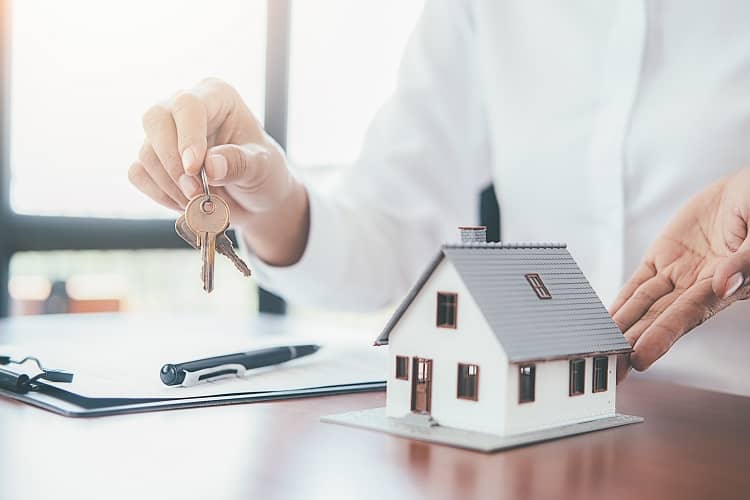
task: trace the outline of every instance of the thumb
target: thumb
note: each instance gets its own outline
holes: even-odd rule
[[[269,155],[267,149],[256,144],[240,145],[227,144],[213,147],[208,150],[205,166],[208,180],[211,185],[221,186],[231,184],[235,184],[247,188],[254,188],[267,176],[269,167]]]
[[[726,299],[733,296],[746,282],[750,273],[750,239],[747,239],[743,244],[735,253],[722,260],[717,267],[712,280],[712,287],[715,294],[722,299]]]

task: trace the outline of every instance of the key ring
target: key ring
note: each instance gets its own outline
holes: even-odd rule
[[[200,170],[200,175],[204,193],[207,197],[206,201],[210,201],[211,200],[211,196],[208,182],[207,177],[205,170],[205,166],[202,166]]]

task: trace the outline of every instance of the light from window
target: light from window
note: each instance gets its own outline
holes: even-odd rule
[[[460,399],[466,399],[476,401],[478,400],[478,383],[479,369],[478,365],[472,364],[465,364],[459,363],[458,366],[457,391],[457,397]]]
[[[570,361],[570,373],[569,396],[584,394],[585,388],[585,359],[574,359]]]
[[[532,402],[535,400],[535,365],[524,365],[519,367],[519,403]]]
[[[457,325],[457,294],[445,292],[438,292],[437,297],[437,322],[436,326],[442,328],[450,328],[455,329]]]
[[[408,380],[408,356],[396,356],[396,378],[403,380]]]
[[[607,390],[608,366],[608,357],[596,357],[593,361],[593,392],[602,392]]]
[[[550,299],[552,296],[539,275],[540,274],[532,273],[530,274],[526,274],[525,276],[527,280],[532,287],[539,299]]]
[[[11,203],[15,211],[28,214],[129,217],[173,217],[172,212],[149,200],[128,183],[127,167],[135,160],[143,140],[140,116],[148,107],[208,77],[220,77],[235,86],[258,116],[263,119],[266,18],[265,0],[217,0],[209,3],[201,0],[133,0],[126,2],[99,2],[88,0],[15,0],[12,7],[10,139]],[[327,12],[316,12],[312,24],[326,17]]]
[[[382,0],[365,2],[346,0],[293,1],[291,40],[288,151],[292,163],[298,165],[344,165],[353,162],[357,156],[366,131],[374,115],[395,88],[397,69],[408,38],[413,30],[425,0]]]

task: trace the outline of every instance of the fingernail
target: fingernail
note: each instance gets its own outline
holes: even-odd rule
[[[186,171],[194,164],[196,160],[196,156],[191,147],[187,147],[182,154],[182,159],[183,167]]]
[[[739,272],[732,275],[727,281],[726,285],[726,289],[722,298],[724,299],[728,298],[734,294],[741,287],[744,282],[744,278],[743,273]]]
[[[186,175],[182,175],[178,180],[180,187],[185,195],[185,196],[189,198],[193,196],[197,189],[196,181],[191,177]]]
[[[210,178],[217,180],[223,179],[227,176],[228,168],[227,162],[224,156],[220,155],[212,155],[208,157],[207,173]]]

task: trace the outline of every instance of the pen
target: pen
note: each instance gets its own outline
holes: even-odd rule
[[[225,355],[174,364],[165,364],[160,371],[160,378],[165,385],[171,386],[180,385],[187,387],[206,381],[232,377],[243,377],[247,370],[280,364],[288,361],[315,353],[321,348],[317,345],[296,345],[290,346],[273,347],[252,351]]]

